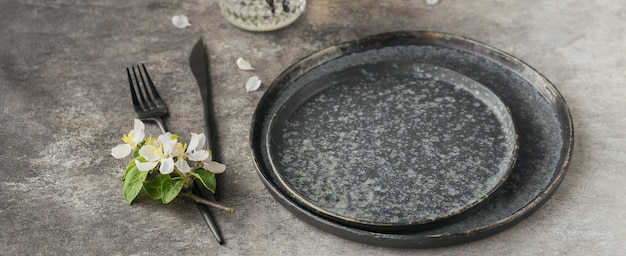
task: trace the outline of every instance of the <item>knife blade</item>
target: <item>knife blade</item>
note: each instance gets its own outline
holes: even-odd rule
[[[210,82],[208,55],[202,39],[201,37],[192,49],[189,59],[191,70],[197,82],[200,92],[203,104],[204,122],[207,146],[212,152],[213,160],[217,161],[215,157],[217,156],[217,141],[215,137],[215,132],[213,113],[213,109],[211,97]],[[209,208],[205,205],[197,203],[197,205],[204,218],[219,244],[224,244],[224,240],[218,227],[214,220]],[[207,194],[212,194],[200,184],[195,184],[193,192],[202,197],[207,199]],[[217,200],[218,186],[213,197]],[[216,179],[220,176],[216,175]]]

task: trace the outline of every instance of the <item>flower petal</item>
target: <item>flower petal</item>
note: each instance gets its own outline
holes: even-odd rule
[[[179,157],[179,160],[175,162],[175,166],[180,172],[184,173],[188,173],[191,169],[187,161],[183,160],[182,161]]]
[[[162,134],[157,137],[157,141],[163,143],[164,141],[168,141],[172,140],[172,134],[169,132],[167,132]]]
[[[145,127],[144,123],[140,120],[138,119],[134,119],[134,125],[132,141],[135,143],[138,143],[142,141],[145,137]]]
[[[132,146],[128,144],[120,144],[113,148],[112,148],[111,152],[112,156],[118,159],[124,158],[125,157],[129,155],[132,151]]]
[[[208,151],[204,150],[200,150],[190,153],[187,154],[189,160],[194,161],[202,161],[206,160],[210,156]]]
[[[172,135],[172,134],[168,132],[164,134],[163,134],[158,137],[158,141],[160,141],[161,142],[163,146],[163,150],[164,154],[169,155],[173,150],[174,149],[177,142],[177,140],[175,139],[171,139]]]
[[[181,156],[183,152],[181,150],[182,144],[177,142],[174,146],[172,151],[169,154],[170,157],[176,157]]]
[[[151,162],[159,160],[161,157],[157,154],[154,152],[158,149],[155,146],[151,145],[145,145],[141,147],[139,151],[139,155],[143,157],[148,161],[152,161]]]
[[[159,168],[160,173],[165,174],[169,174],[173,172],[174,168],[174,162],[172,158],[166,158],[161,160],[160,170]]]
[[[262,83],[258,76],[251,76],[247,81],[245,87],[246,87],[246,91],[249,92],[255,91],[259,89]]]
[[[188,17],[184,15],[176,15],[172,17],[172,24],[176,27],[181,29],[186,27],[191,26],[191,25],[188,20]]]
[[[191,133],[191,137],[190,142],[187,149],[187,152],[193,152],[193,151],[202,149],[204,147],[206,140],[206,136],[202,133],[198,134],[194,133]]]
[[[146,172],[144,171],[149,171],[155,168],[158,162],[154,161],[145,162],[141,162],[137,160],[135,160],[136,167],[141,171]]]
[[[205,162],[204,164],[207,170],[209,171],[217,174],[222,173],[225,171],[226,167],[226,165],[220,163],[215,161],[212,161],[207,163]]]
[[[254,69],[249,62],[244,59],[241,57],[239,57],[236,61],[236,63],[239,69],[249,71]]]
[[[172,140],[168,142],[170,143],[163,143],[163,150],[165,154],[169,156],[169,155],[173,153],[174,150],[177,143],[177,140]]]

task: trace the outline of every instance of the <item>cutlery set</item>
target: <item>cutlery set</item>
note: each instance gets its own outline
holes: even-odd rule
[[[140,66],[127,68],[127,73],[129,81],[132,101],[134,109],[137,114],[138,118],[144,121],[151,121],[155,122],[163,133],[168,132],[163,120],[168,114],[168,109],[158,92],[144,64]],[[212,152],[213,157],[217,155],[217,142],[214,135],[215,128],[212,115],[212,107],[210,93],[210,80],[208,70],[208,56],[201,38],[194,47],[191,53],[190,60],[190,66],[198,84],[202,98],[203,103],[204,115],[205,133],[207,140],[207,146]],[[212,215],[209,206],[196,202],[196,205],[219,244],[224,244],[224,239],[219,228]],[[219,200],[217,187],[215,195],[209,191],[200,184],[195,184],[192,189],[192,193],[205,199],[212,197],[216,200]],[[220,175],[216,175],[217,180]]]

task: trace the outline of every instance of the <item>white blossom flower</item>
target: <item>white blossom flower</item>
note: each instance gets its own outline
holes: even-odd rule
[[[135,119],[134,122],[134,129],[127,134],[123,135],[123,141],[126,143],[115,146],[111,151],[112,156],[118,159],[124,158],[130,154],[137,146],[139,142],[143,141],[145,134],[145,125],[141,120]]]
[[[149,171],[155,168],[160,163],[159,172],[163,174],[169,174],[173,172],[174,168],[174,162],[173,157],[180,155],[176,148],[177,140],[172,138],[172,134],[168,132],[161,135],[157,138],[157,145],[145,145],[139,150],[139,154],[147,161],[145,162],[141,162],[136,159],[136,164],[137,168],[141,171]]]
[[[226,166],[218,162],[212,160],[211,154],[205,149],[206,137],[203,133],[199,134],[191,133],[192,136],[189,144],[185,152],[185,154],[189,160],[202,162],[203,167],[211,172],[216,173],[221,173],[225,171]]]
[[[185,149],[185,154],[189,160],[194,161],[202,161],[208,158],[210,156],[209,155],[208,151],[204,149],[204,146],[206,142],[206,136],[202,133],[198,134],[194,133],[191,133],[191,137],[190,142],[186,150]]]

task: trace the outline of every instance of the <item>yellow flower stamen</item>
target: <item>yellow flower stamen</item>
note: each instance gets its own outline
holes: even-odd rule
[[[183,159],[187,159],[187,155],[185,153],[187,146],[187,144],[185,143],[177,143],[176,145],[176,149],[179,153],[179,158]]]
[[[163,152],[163,148],[162,144],[157,144],[159,145],[153,145],[152,149],[151,147],[151,152],[157,156],[162,159],[169,157]]]
[[[134,143],[135,144],[132,140],[133,135],[133,131],[131,131],[127,134],[124,134],[122,140],[126,143],[134,147]]]
[[[155,145],[157,139],[153,137],[150,134],[150,137],[146,138],[145,141],[145,145]]]

